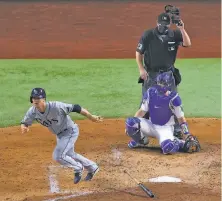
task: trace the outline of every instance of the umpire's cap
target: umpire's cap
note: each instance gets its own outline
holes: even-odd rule
[[[158,17],[158,24],[165,25],[169,25],[171,20],[170,21],[170,16],[166,13],[161,13]]]
[[[42,88],[36,88],[32,89],[30,97],[30,101],[32,104],[32,98],[41,99],[45,98],[46,100],[46,94],[44,89]]]

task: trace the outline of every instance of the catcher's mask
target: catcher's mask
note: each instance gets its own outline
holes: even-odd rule
[[[168,71],[170,72],[165,72],[158,75],[156,79],[157,87],[160,92],[165,93],[168,91],[172,91],[175,85],[175,81],[172,71]]]
[[[46,99],[46,94],[44,89],[42,88],[35,88],[33,89],[32,89],[30,97],[30,101],[32,104],[32,101],[33,103],[32,98],[41,99]]]

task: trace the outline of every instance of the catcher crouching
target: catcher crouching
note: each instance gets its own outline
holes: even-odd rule
[[[125,126],[125,131],[128,136],[133,139],[128,143],[128,148],[135,148],[148,145],[150,137],[158,139],[163,154],[170,154],[175,153],[181,151],[188,153],[199,152],[201,147],[199,142],[197,138],[190,133],[186,119],[183,110],[182,105],[182,101],[178,93],[173,90],[174,83],[175,81],[172,72],[166,72],[157,76],[156,81],[156,85],[148,89],[144,95],[142,104],[140,109],[136,113],[134,117],[130,117],[126,119]],[[183,133],[183,139],[179,139],[173,135],[174,131],[174,115],[176,116],[180,124],[181,129]],[[150,119],[146,119],[142,117],[149,111],[150,115]]]

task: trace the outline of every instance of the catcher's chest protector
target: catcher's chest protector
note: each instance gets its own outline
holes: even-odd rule
[[[173,114],[169,106],[169,104],[171,100],[176,94],[177,93],[173,92],[168,96],[163,95],[159,95],[156,89],[152,89],[149,93],[149,108],[151,120],[153,124],[160,125],[165,125],[170,119]]]

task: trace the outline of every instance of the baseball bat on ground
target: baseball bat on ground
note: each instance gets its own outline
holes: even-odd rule
[[[128,175],[131,179],[135,181],[137,184],[149,197],[154,198],[155,196],[152,192],[151,190],[150,190],[144,185],[136,179],[131,176],[125,169],[124,172],[124,173]]]

